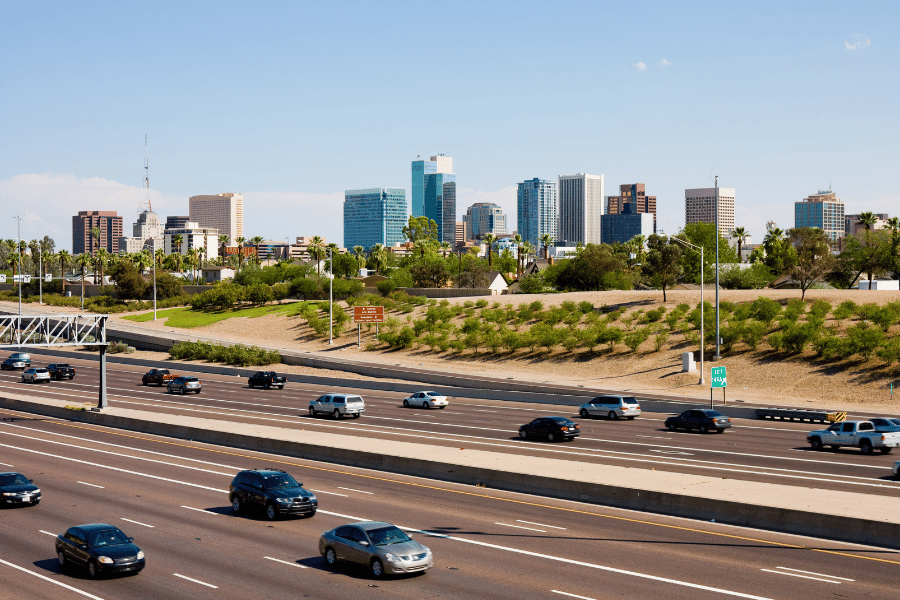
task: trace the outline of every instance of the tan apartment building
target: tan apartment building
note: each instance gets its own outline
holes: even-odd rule
[[[117,215],[117,211],[79,211],[77,215],[72,217],[73,255],[88,253],[93,254],[97,248],[104,248],[110,253],[115,254],[119,253],[123,229],[123,218]],[[97,226],[100,230],[99,244],[92,236],[91,230]]]
[[[699,188],[695,189],[685,189],[685,223],[688,224],[701,222],[712,223],[716,222],[716,188]],[[735,227],[735,188],[718,187],[718,230],[721,235],[728,238]]]
[[[238,237],[243,237],[243,197],[241,193],[223,193],[214,195],[201,195],[189,197],[189,222],[198,223],[200,228],[217,229],[222,234],[229,236],[229,245],[233,245]]]

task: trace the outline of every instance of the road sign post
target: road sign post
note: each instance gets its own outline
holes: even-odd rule
[[[384,322],[384,306],[354,306],[354,321],[358,326],[358,348],[361,348],[361,323],[376,323],[376,338],[378,324]]]
[[[726,367],[712,367],[711,372],[711,409],[713,406],[713,388],[722,388],[723,392],[723,405],[727,404],[726,395],[725,396],[727,385],[727,378]]]

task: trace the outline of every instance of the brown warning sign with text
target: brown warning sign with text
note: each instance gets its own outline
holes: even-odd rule
[[[359,323],[384,323],[384,306],[354,306],[354,322]]]

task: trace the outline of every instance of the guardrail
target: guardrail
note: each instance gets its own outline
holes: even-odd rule
[[[820,422],[820,423],[845,421],[847,413],[839,411],[830,412],[822,410],[794,409],[775,408],[760,408],[755,410],[757,418],[762,419],[774,419],[796,421]]]

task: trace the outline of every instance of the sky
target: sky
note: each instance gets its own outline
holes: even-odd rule
[[[317,235],[342,243],[344,190],[401,186],[410,198],[411,160],[440,153],[453,157],[458,183],[457,213],[478,200],[501,204],[513,229],[516,222],[516,183],[584,172],[605,175],[605,195],[615,194],[619,185],[640,182],[658,199],[658,227],[671,234],[684,225],[684,189],[719,185],[736,189],[736,223],[760,242],[769,219],[785,230],[793,225],[793,203],[829,186],[846,203],[846,212],[900,212],[900,188],[897,184],[900,81],[897,2],[409,2],[86,2],[5,2],[0,27],[0,203],[0,238],[15,238],[18,214],[23,238],[54,237],[58,248],[71,248],[71,217],[80,210],[118,210],[128,235],[144,193],[144,135],[149,136],[150,200],[159,215],[186,215],[189,195],[243,192],[245,236],[278,239]]]

